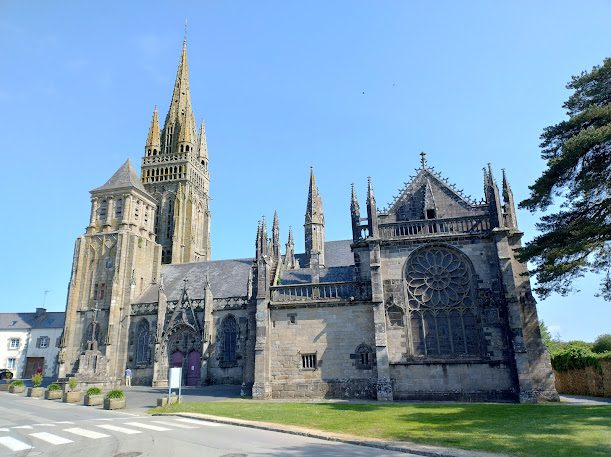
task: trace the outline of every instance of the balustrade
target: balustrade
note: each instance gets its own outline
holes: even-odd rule
[[[316,301],[346,301],[370,299],[371,295],[371,289],[369,285],[365,284],[349,282],[333,282],[335,283],[303,284],[272,286],[271,293],[272,302]]]
[[[380,238],[393,238],[428,237],[446,234],[471,234],[484,233],[490,231],[490,219],[486,216],[477,216],[468,218],[455,218],[408,221],[384,224],[379,225]]]

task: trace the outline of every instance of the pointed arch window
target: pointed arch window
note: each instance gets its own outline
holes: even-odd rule
[[[150,360],[150,329],[148,321],[146,319],[142,319],[139,323],[137,329],[137,336],[136,359],[136,364],[140,366],[148,365]]]
[[[482,329],[476,304],[474,298],[474,283],[472,266],[468,260],[460,251],[445,245],[437,245],[416,250],[406,262],[405,275],[408,297],[407,323],[409,330],[410,347],[413,356],[431,358],[478,357],[482,355]]]
[[[237,360],[237,346],[238,328],[237,323],[234,317],[230,315],[224,319],[222,329],[222,343],[221,366],[232,366],[236,364]]]

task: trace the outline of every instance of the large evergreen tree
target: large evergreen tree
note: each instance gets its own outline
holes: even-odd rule
[[[520,259],[532,261],[535,266],[534,272],[538,283],[537,292],[544,297],[554,291],[564,295],[570,291],[573,280],[589,272],[601,273],[603,277],[600,291],[605,300],[611,300],[611,116],[611,58],[606,58],[602,65],[573,78],[566,87],[575,91],[563,105],[570,119],[544,129],[541,139],[542,156],[547,162],[547,168],[530,188],[531,196],[520,203],[520,208],[545,211],[554,203],[559,203],[552,212],[543,216],[537,227],[542,233],[519,251]]]

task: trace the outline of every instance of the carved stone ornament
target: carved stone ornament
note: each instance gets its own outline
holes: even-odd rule
[[[411,297],[417,302],[410,301],[411,308],[417,305],[432,308],[444,308],[464,305],[471,306],[470,289],[470,270],[464,260],[453,250],[439,246],[435,246],[417,251],[410,257],[406,266],[406,275],[407,287]]]

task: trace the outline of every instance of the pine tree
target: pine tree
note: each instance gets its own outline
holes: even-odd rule
[[[542,158],[547,161],[547,168],[530,188],[531,196],[520,203],[520,208],[545,211],[553,204],[560,203],[556,211],[543,216],[537,226],[542,233],[520,250],[519,255],[523,261],[532,261],[535,266],[534,273],[538,282],[537,293],[546,298],[552,291],[565,295],[572,290],[573,280],[589,272],[601,273],[603,277],[600,291],[605,300],[611,301],[611,103],[611,58],[606,58],[602,65],[573,78],[566,87],[574,91],[564,105],[569,119],[544,129],[541,138]]]

